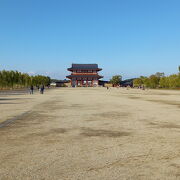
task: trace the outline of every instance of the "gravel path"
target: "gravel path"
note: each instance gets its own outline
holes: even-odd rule
[[[26,94],[14,95],[0,95],[0,180],[45,180],[96,180],[100,179],[104,180],[135,179],[180,179],[180,91],[145,90],[147,91],[131,89],[113,89],[107,90],[104,88],[60,88],[51,90],[42,95],[36,93],[33,95]]]

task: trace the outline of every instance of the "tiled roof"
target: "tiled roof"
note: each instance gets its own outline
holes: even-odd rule
[[[72,69],[98,69],[98,64],[72,64]]]
[[[96,74],[94,75],[90,74],[92,75],[70,75],[65,77],[70,78],[75,78],[73,77],[78,78],[80,77],[85,78],[92,78],[97,77],[98,78],[102,78],[104,77]]]

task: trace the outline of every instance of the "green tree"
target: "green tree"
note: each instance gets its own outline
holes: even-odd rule
[[[158,72],[154,75],[157,76],[159,78],[166,76],[165,75],[165,73],[164,72],[160,73],[162,72]]]
[[[174,75],[170,75],[168,78],[169,82],[169,87],[171,88],[175,88],[180,87],[180,80],[179,75],[175,74],[172,74]]]
[[[151,75],[149,78],[149,87],[152,88],[157,88],[159,85],[160,78],[155,75]]]
[[[26,73],[22,73],[17,71],[7,71],[3,70],[1,71],[0,72],[0,88],[20,88],[27,87],[31,85],[40,85],[42,84],[46,86],[49,85],[51,80],[50,77],[46,76],[39,75],[35,76],[30,76],[30,75]]]
[[[121,79],[122,81],[122,76],[120,75],[116,75],[112,77],[110,81],[110,84],[111,82],[113,86],[117,86],[120,85]]]
[[[162,88],[169,88],[169,81],[168,77],[161,77],[159,82],[159,86]]]
[[[133,81],[133,85],[134,87],[138,87],[143,85],[143,80],[140,78],[135,79]]]

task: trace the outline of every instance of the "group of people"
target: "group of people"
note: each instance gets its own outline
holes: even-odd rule
[[[38,91],[39,89],[40,94],[44,94],[44,89],[45,89],[44,85],[39,86],[41,87],[37,86]],[[30,94],[33,94],[34,92],[34,86],[32,84],[30,87]]]

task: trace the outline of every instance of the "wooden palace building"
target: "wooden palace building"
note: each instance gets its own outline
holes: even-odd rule
[[[89,87],[98,86],[99,84],[99,79],[103,78],[103,76],[101,76],[97,73],[103,69],[99,68],[98,69],[98,64],[72,64],[72,67],[67,69],[67,70],[71,72],[71,75],[67,76],[71,81],[71,84],[73,87],[78,86],[84,86]]]

